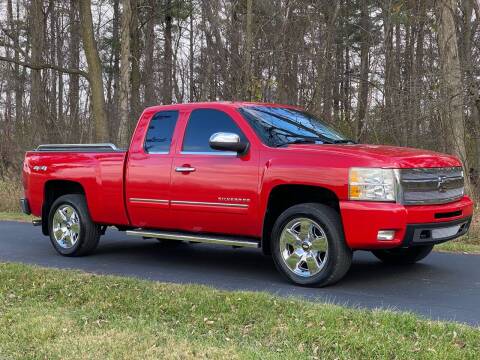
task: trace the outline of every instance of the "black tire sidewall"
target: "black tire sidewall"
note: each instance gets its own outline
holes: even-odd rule
[[[340,252],[339,246],[346,247],[344,238],[343,231],[339,217],[332,209],[324,205],[318,204],[300,204],[287,209],[278,218],[274,225],[271,238],[271,245],[273,260],[278,270],[289,280],[299,285],[308,286],[323,286],[329,284],[329,280],[335,270],[336,260]],[[313,276],[307,278],[294,274],[286,265],[281,257],[280,246],[280,237],[285,225],[293,219],[301,217],[311,219],[322,227],[327,237],[328,247],[328,253],[327,262],[319,273]]]
[[[80,195],[65,195],[58,198],[53,204],[50,211],[48,221],[49,236],[52,244],[57,252],[65,256],[76,256],[85,242],[85,239],[87,235],[87,221],[91,222],[90,217],[86,209],[85,200],[84,196]],[[73,247],[68,249],[62,248],[55,239],[53,233],[53,218],[56,211],[61,205],[67,205],[72,206],[77,213],[79,217],[80,232],[79,239]]]

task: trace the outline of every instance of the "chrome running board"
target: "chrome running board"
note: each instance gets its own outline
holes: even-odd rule
[[[241,237],[210,235],[200,235],[190,233],[172,232],[149,230],[129,230],[125,233],[130,236],[139,236],[149,238],[155,238],[171,240],[197,242],[214,244],[218,244],[237,247],[241,247],[260,248],[260,242],[252,239]]]

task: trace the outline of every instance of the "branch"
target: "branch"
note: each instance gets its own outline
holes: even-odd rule
[[[8,57],[0,56],[0,61],[3,61],[16,64],[22,66],[35,70],[50,69],[55,70],[62,73],[73,74],[80,75],[89,80],[89,76],[87,72],[79,69],[70,69],[61,67],[50,63],[36,64],[29,63],[22,61],[17,61]]]

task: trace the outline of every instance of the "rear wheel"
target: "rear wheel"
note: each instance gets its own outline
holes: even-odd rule
[[[272,253],[275,264],[279,271],[288,279],[296,284],[308,286],[324,286],[335,283],[345,275],[351,264],[352,252],[345,243],[340,217],[336,211],[325,205],[313,203],[307,203],[290,207],[279,216],[273,228],[271,242]]]
[[[93,222],[90,217],[84,195],[76,194],[60,196],[51,207],[48,220],[50,240],[57,252],[65,256],[80,256],[85,255],[94,251],[98,244],[101,233],[101,227]]]
[[[400,248],[380,250],[371,251],[378,259],[385,263],[402,265],[415,263],[423,259],[430,254],[433,248],[433,245],[424,245],[420,246],[416,246],[409,248]]]

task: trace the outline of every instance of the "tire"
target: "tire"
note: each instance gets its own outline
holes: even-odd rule
[[[70,194],[59,197],[53,204],[50,210],[48,220],[48,226],[51,243],[57,252],[62,255],[72,257],[87,255],[95,250],[98,244],[101,233],[101,227],[91,220],[86,201],[85,196],[78,194]]]
[[[399,248],[382,250],[378,250],[372,251],[373,255],[383,262],[388,264],[403,265],[413,264],[423,259],[430,254],[434,246],[432,245],[424,245],[420,246],[416,246],[408,248]]]
[[[290,207],[279,216],[274,225],[271,238],[271,245],[273,260],[278,270],[290,281],[298,285],[321,287],[333,284],[341,279],[350,268],[352,259],[352,250],[346,245],[340,216],[335,210],[323,204],[311,203],[305,203]]]

